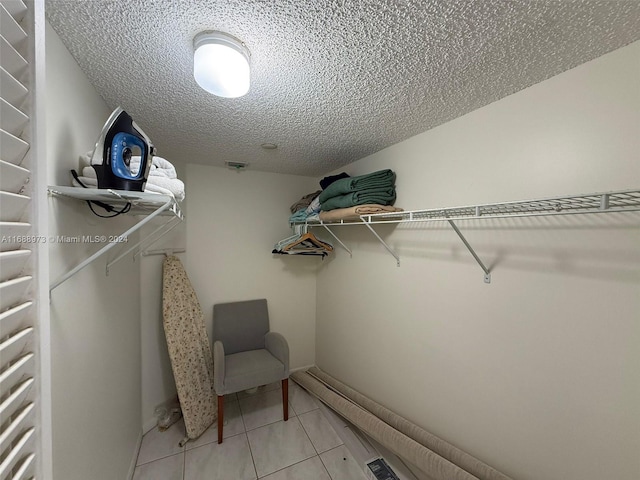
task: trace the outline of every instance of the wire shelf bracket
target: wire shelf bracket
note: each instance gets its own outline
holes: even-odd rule
[[[484,283],[491,283],[491,274],[489,270],[478,256],[474,250],[461,232],[452,220],[448,220],[448,222],[458,236],[480,266],[484,272]]]
[[[383,240],[371,225],[370,222],[366,221],[363,217],[361,217],[365,225],[385,248],[396,260],[397,265],[399,268],[400,264],[400,260],[399,255],[395,253],[391,247]]]
[[[352,252],[340,239],[325,223],[321,222],[320,225],[324,227],[327,231],[342,247],[344,249],[348,252],[350,257],[352,257]]]

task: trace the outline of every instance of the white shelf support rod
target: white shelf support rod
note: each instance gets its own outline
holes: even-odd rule
[[[173,217],[158,227],[150,234],[146,237],[140,240],[132,246],[116,257],[116,258],[109,262],[107,262],[106,269],[106,274],[108,277],[110,267],[114,265],[127,255],[132,251],[144,244],[148,247],[154,243],[163,235],[173,228],[173,227],[166,228],[171,222],[177,219]],[[157,233],[164,229],[166,230],[162,234],[156,237]],[[174,225],[174,226],[181,222],[178,220]]]
[[[374,235],[378,240],[392,256],[396,259],[398,268],[400,265],[400,259],[399,257],[391,248],[378,234],[371,226],[368,221],[366,221],[364,216],[360,216],[364,224]]]
[[[145,247],[145,249],[150,247],[154,244],[159,241],[159,239],[166,235],[178,225],[182,222],[182,218],[172,218],[161,227],[163,227],[174,221],[174,223],[166,229],[159,235],[156,237],[149,243]],[[134,255],[134,259],[142,254],[142,248],[141,246]],[[144,241],[139,243],[141,244],[147,241],[151,236],[148,236]]]
[[[349,253],[350,257],[352,257],[352,252],[328,227],[326,224],[322,223],[321,224],[344,249]]]
[[[452,220],[448,220],[448,222],[456,233],[477,262],[485,273],[484,278],[485,283],[490,283],[491,279],[491,275],[489,270],[484,264],[471,246]]]
[[[112,241],[103,247],[65,274],[52,283],[50,287],[50,293],[56,288],[78,272],[115,246],[121,244],[121,242]],[[173,201],[173,198],[168,198],[170,199],[149,215],[122,234],[121,237],[127,237],[136,231],[148,222],[167,209]]]

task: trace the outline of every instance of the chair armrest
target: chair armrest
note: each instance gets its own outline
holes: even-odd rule
[[[225,373],[225,358],[224,347],[221,341],[215,341],[213,346],[214,366],[214,389],[217,395],[224,395],[223,389]]]
[[[284,364],[285,370],[285,374],[288,378],[289,372],[289,349],[287,341],[281,334],[274,332],[268,332],[265,336],[265,348],[275,357]]]

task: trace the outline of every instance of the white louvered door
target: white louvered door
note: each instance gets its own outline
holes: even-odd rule
[[[42,296],[42,273],[48,270],[40,268],[46,260],[46,238],[42,235],[47,229],[38,223],[42,217],[42,198],[38,193],[42,180],[36,173],[38,161],[36,144],[42,137],[37,131],[35,117],[37,104],[35,92],[38,85],[36,73],[37,45],[43,37],[43,5],[41,1],[0,0],[0,286],[0,480],[16,480],[46,477],[41,454],[44,434],[49,430],[42,427],[42,393],[40,344],[43,330],[42,312],[46,311],[48,299]],[[40,177],[47,173],[41,168]]]

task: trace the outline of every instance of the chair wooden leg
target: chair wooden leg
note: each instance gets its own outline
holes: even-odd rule
[[[288,378],[282,380],[282,391],[283,411],[284,421],[288,421]]]
[[[217,420],[218,430],[218,444],[221,444],[223,441],[223,434],[224,412],[224,396],[219,394],[218,399],[218,416]]]

